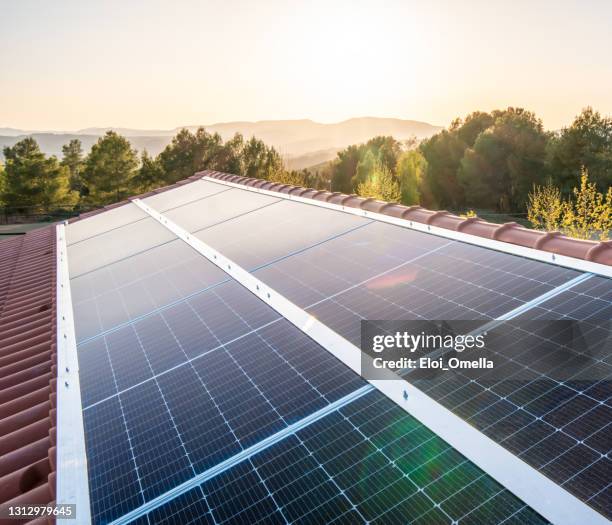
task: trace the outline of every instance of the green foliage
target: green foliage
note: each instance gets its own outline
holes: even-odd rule
[[[49,211],[55,204],[72,205],[77,197],[69,190],[69,174],[68,169],[60,165],[55,156],[47,157],[41,151],[36,141],[29,137],[18,142],[12,147],[5,147],[3,151],[6,161],[2,185],[2,194],[0,198],[6,206],[17,209],[24,209],[30,206],[41,206],[45,211]]]
[[[69,143],[62,146],[62,151],[63,155],[61,165],[67,168],[69,172],[70,189],[79,193],[82,191],[83,183],[81,176],[84,164],[82,145],[81,141],[77,139],[72,139]]]
[[[565,203],[562,223],[565,231],[570,236],[582,239],[592,239],[594,232],[598,233],[601,240],[606,240],[612,227],[612,189],[609,187],[605,196],[598,191],[595,183],[589,181],[589,173],[584,167],[581,173],[580,186],[573,188],[573,198]]]
[[[333,163],[330,177],[331,181],[331,191],[349,194],[353,192],[352,180],[356,173],[357,167],[359,163],[362,149],[362,145],[352,145],[337,153],[337,160]]]
[[[569,236],[582,239],[591,239],[597,234],[601,240],[607,240],[612,229],[612,187],[609,187],[605,195],[597,191],[596,183],[589,181],[589,171],[582,167],[579,187],[574,187],[570,198],[564,200],[560,190],[549,180],[546,186],[535,186],[529,196],[528,217],[530,221],[535,228],[547,231],[561,230]]]
[[[359,196],[374,198],[380,200],[392,202],[399,202],[401,197],[400,186],[393,176],[392,171],[380,161],[377,161],[372,171],[366,180],[358,185],[357,192]]]
[[[600,191],[605,192],[612,184],[612,117],[603,117],[591,108],[587,106],[575,119],[571,126],[562,130],[559,134],[551,138],[548,148],[550,171],[564,195],[569,196],[572,188],[578,182],[582,166],[588,170],[591,181],[595,183]]]
[[[210,134],[203,128],[199,128],[194,134],[186,129],[182,129],[173,137],[172,141],[159,155],[158,159],[165,176],[166,183],[171,184],[188,177],[206,168],[214,169],[217,167],[215,161],[223,147],[223,142],[219,134]]]
[[[87,204],[96,205],[103,205],[119,201],[130,195],[134,188],[134,178],[137,174],[138,160],[136,151],[132,149],[128,140],[113,131],[109,131],[94,144],[86,160],[82,175],[84,185],[83,190],[83,199]]]
[[[448,130],[444,130],[422,143],[419,148],[426,160],[427,165],[421,185],[422,204],[432,207],[441,208],[460,208],[465,206],[464,187],[458,182],[458,169],[467,149],[472,147],[479,135],[493,124],[494,118],[491,114],[480,112],[474,112],[464,119],[455,119]]]
[[[552,184],[552,179],[549,178],[545,186],[534,184],[533,189],[528,196],[527,217],[534,228],[546,231],[558,231],[561,227],[565,208],[560,190]]]
[[[392,137],[388,136],[378,136],[370,139],[366,144],[352,145],[339,152],[336,160],[331,167],[331,190],[346,193],[354,193],[359,185],[367,180],[372,173],[374,165],[378,163],[393,172],[396,168],[398,158],[401,153],[401,143]]]
[[[158,159],[151,157],[145,149],[141,156],[140,167],[133,179],[132,185],[135,193],[144,193],[159,187],[166,185],[163,169]]]
[[[414,149],[402,153],[399,157],[396,170],[397,176],[401,191],[401,203],[408,205],[418,204],[420,201],[420,189],[424,175],[427,169],[427,162],[425,158],[419,150]]]
[[[284,170],[282,159],[276,150],[272,147],[268,147],[259,139],[252,137],[243,146],[241,155],[242,159],[242,173],[238,173],[247,177],[251,177],[272,180],[279,175]]]
[[[495,120],[492,126],[478,135],[473,147],[466,151],[460,165],[458,176],[460,182],[464,189],[465,205],[492,208],[502,211],[523,211],[532,184],[541,182],[545,171],[545,163],[547,136],[543,130],[541,121],[532,113],[519,108],[508,108],[508,110],[492,112]]]
[[[357,165],[355,174],[352,178],[351,182],[352,184],[352,188],[357,188],[373,176],[375,170],[379,169],[383,164],[380,157],[379,152],[374,151],[371,149],[365,149],[360,161]]]

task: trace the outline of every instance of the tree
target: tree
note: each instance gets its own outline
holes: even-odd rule
[[[545,169],[546,146],[548,137],[543,130],[542,122],[532,113],[521,108],[509,108],[504,111],[493,111],[495,122],[490,128],[479,134],[473,147],[465,151],[458,174],[458,179],[462,186],[466,204],[470,206],[494,208],[501,211],[524,211],[530,188],[542,181]]]
[[[402,153],[397,162],[396,177],[399,183],[401,192],[401,203],[409,205],[418,204],[420,201],[420,189],[423,177],[427,169],[427,162],[425,158],[419,150],[414,149]]]
[[[399,185],[393,176],[390,170],[380,162],[378,162],[369,177],[363,182],[358,185],[357,192],[360,196],[374,198],[380,200],[392,202],[399,202],[401,195]]]
[[[383,164],[379,156],[375,150],[369,149],[365,149],[358,164],[357,165],[355,174],[351,181],[352,188],[358,188],[359,185],[365,182],[373,176],[375,170],[383,166],[389,170],[387,166]]]
[[[272,180],[280,174],[284,169],[282,159],[276,150],[272,147],[268,147],[259,139],[253,137],[244,144],[242,151],[242,161],[243,171],[242,175],[249,177]]]
[[[62,157],[61,165],[67,168],[69,172],[70,189],[79,193],[81,192],[83,184],[81,178],[81,173],[84,166],[82,145],[80,139],[72,139],[69,143],[62,146],[63,159]]]
[[[166,184],[172,184],[179,180],[187,178],[199,171],[206,169],[217,169],[214,160],[220,153],[223,147],[223,142],[220,135],[216,133],[211,135],[204,128],[199,127],[195,134],[186,129],[182,129],[173,137],[172,141],[160,154],[158,158],[164,174]]]
[[[6,173],[4,169],[4,167],[2,163],[0,163],[0,206],[4,206],[5,205],[4,200],[4,196],[6,189]]]
[[[165,181],[164,172],[158,160],[151,157],[145,149],[141,156],[140,167],[136,175],[134,176],[132,185],[135,192],[142,193],[150,191],[154,189],[165,185]]]
[[[113,131],[109,131],[94,144],[86,160],[82,175],[84,183],[83,194],[87,203],[99,205],[117,202],[127,197],[134,190],[134,178],[137,173],[138,162],[137,153],[131,146],[127,139]]]
[[[549,149],[549,155],[550,171],[555,183],[559,185],[563,194],[568,195],[580,177],[582,166],[588,170],[591,181],[595,183],[600,191],[606,191],[608,187],[612,186],[612,117],[603,117],[591,108],[587,107],[575,119],[569,128],[565,128],[556,136],[552,138]]]
[[[470,114],[464,119],[455,119],[448,130],[443,131],[424,141],[419,148],[426,161],[426,167],[421,185],[421,195],[423,204],[434,207],[441,207],[462,208],[465,203],[464,189],[457,178],[461,162],[465,155],[467,149],[473,147],[479,135],[493,125],[494,118],[492,114],[477,111]]]
[[[448,208],[446,207],[457,208],[462,207],[464,203],[463,190],[457,179],[457,172],[467,146],[459,137],[456,131],[451,129],[440,132],[421,144],[420,150],[426,160],[427,166],[423,183],[424,204],[433,207]]]
[[[36,141],[30,136],[16,143],[13,147],[5,147],[3,151],[6,160],[2,199],[6,206],[22,209],[31,206],[41,206],[45,211],[49,211],[55,206],[72,205],[75,201],[75,195],[69,190],[69,177],[67,168],[61,166],[54,156],[47,158],[41,151]]]
[[[589,172],[584,167],[581,172],[580,186],[573,189],[574,200],[566,202],[564,209],[563,225],[567,234],[580,239],[592,239],[594,232],[598,233],[601,240],[607,239],[612,226],[612,188],[608,188],[606,195],[598,192],[595,182],[589,182]]]
[[[361,153],[361,147],[357,145],[351,145],[337,153],[337,158],[332,165],[331,174],[331,191],[349,194],[353,192],[352,180],[356,173],[357,165],[359,164]]]
[[[534,184],[532,192],[528,195],[527,218],[535,228],[550,232],[559,230],[562,224],[565,207],[560,190],[552,184],[552,179],[548,179],[546,185],[542,186]]]

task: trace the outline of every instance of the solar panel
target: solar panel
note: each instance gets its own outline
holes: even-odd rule
[[[177,239],[71,279],[71,285],[76,329],[77,341],[82,341],[186,297],[226,280],[228,276],[181,240]]]
[[[367,219],[286,200],[282,200],[272,206],[267,206],[247,214],[238,216],[221,224],[204,229],[197,233],[196,237],[207,243],[244,268],[251,269],[267,264],[282,257],[286,257],[298,251],[372,222]]]
[[[78,350],[93,521],[107,523],[145,505],[157,507],[133,523],[343,522],[394,523],[544,523],[540,516],[412,417],[374,390],[356,400],[356,393],[368,391],[361,379],[319,345],[157,223],[166,236],[147,219],[118,215],[113,229],[82,236],[69,250],[79,346]],[[211,183],[193,184],[147,198],[147,202],[221,252],[253,271],[255,275],[358,346],[360,319],[493,319],[580,275],[569,270],[366,219],[240,190],[228,190]],[[554,384],[536,366],[528,380],[480,383],[457,376],[414,380],[424,391],[600,511],[608,513],[609,445],[610,399],[574,391],[578,383]],[[590,290],[591,309],[596,310],[608,292],[585,282],[571,291]],[[203,482],[164,502],[151,503],[175,488],[203,476]],[[510,374],[530,367],[508,359],[504,364]],[[541,314],[555,310],[560,295],[543,306]]]
[[[72,244],[68,248],[69,272],[71,279],[126,258],[173,240],[176,238],[171,232],[149,217],[96,235]],[[70,231],[72,224],[66,228]]]
[[[109,210],[97,214],[69,224],[66,229],[66,239],[68,246],[111,230],[148,217],[148,215],[135,205],[130,202],[125,205]]]
[[[541,263],[380,223],[373,223],[256,271],[257,277],[358,346],[360,342],[360,320],[365,319],[450,319],[489,320],[506,313],[578,275],[575,271]]]
[[[230,189],[226,191],[172,209],[164,213],[167,218],[181,225],[186,231],[193,232],[229,220],[241,214],[247,213],[280,201],[281,199],[259,194]]]
[[[547,523],[541,517],[421,424],[379,393],[374,391],[206,481],[200,486],[153,511],[149,516],[155,523],[179,516],[194,520],[197,512],[202,512],[204,522],[211,519],[218,523],[411,523],[423,524],[462,523]]]
[[[89,462],[102,472],[91,479],[94,519],[107,520],[124,514],[122,488],[112,494],[114,485],[108,481],[118,475],[112,455],[115,448],[133,450],[135,463],[133,476],[139,479],[140,492],[136,496],[141,504],[232,455],[358,388],[363,382],[334,357],[268,308],[239,284],[230,281],[174,306],[79,346],[79,356]],[[99,445],[100,435],[92,436],[100,424],[100,417],[124,422],[124,432],[109,435],[104,447]]]
[[[164,212],[170,209],[176,208],[216,194],[228,191],[228,188],[222,186],[211,182],[200,180],[195,181],[181,186],[143,199],[146,204],[161,212]]]

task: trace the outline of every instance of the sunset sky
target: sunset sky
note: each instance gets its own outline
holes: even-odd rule
[[[446,125],[454,118],[477,109],[488,110],[512,105],[536,111],[550,130],[569,124],[582,107],[591,105],[605,114],[612,114],[612,0],[551,1],[439,0],[357,1],[218,0],[128,1],[20,0],[0,3],[0,125],[28,129],[73,130],[90,126],[117,126],[154,129],[237,120],[308,118],[326,123],[359,116],[399,117]]]

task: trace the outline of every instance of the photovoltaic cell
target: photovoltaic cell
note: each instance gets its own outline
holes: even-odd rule
[[[421,424],[379,393],[372,392],[207,481],[201,485],[202,495],[193,488],[182,507],[186,514],[197,505],[219,524],[250,523],[379,523],[444,524],[547,523],[541,517]],[[177,500],[156,509],[156,518],[166,519],[177,514]]]
[[[362,379],[234,281],[222,282],[220,272],[185,253],[185,261],[172,234],[162,242],[147,218],[132,222],[74,244],[73,292],[85,312],[107,312],[89,327],[85,313],[76,322],[93,336],[78,347],[94,523],[111,521],[362,386]],[[491,319],[577,276],[576,272],[377,222],[236,189],[213,195],[211,186],[201,187],[190,195],[188,185],[151,198],[152,206],[169,210],[166,216],[249,269],[261,267],[255,275],[355,343],[361,318]],[[389,400],[374,391],[143,516],[136,523],[346,522],[477,523],[542,523],[543,519]],[[480,392],[478,383],[468,384],[457,378],[429,384],[432,397],[443,404],[452,399],[471,423],[468,405],[475,415],[488,413],[493,434],[500,442],[533,423],[497,399],[498,390]],[[538,452],[545,455],[557,449],[558,470],[577,473],[563,485],[598,509],[605,504],[608,463],[560,441]],[[561,430],[571,436],[588,428],[601,435],[579,444],[593,451],[606,440],[600,421],[609,416],[598,407],[597,418]],[[536,376],[523,400],[549,393]],[[117,316],[102,305],[106,293],[125,309]],[[576,471],[576,458],[589,466],[591,477]]]
[[[369,223],[367,219],[286,200],[282,200],[272,206],[267,206],[247,214],[239,216],[216,226],[203,229],[197,233],[196,237],[207,243],[244,268],[251,270],[338,235]]]
[[[202,180],[198,180],[164,192],[142,199],[144,203],[150,206],[158,212],[162,212],[200,200],[222,192],[228,191],[228,188],[221,185]]]
[[[612,407],[611,386],[612,382],[610,324],[612,281],[597,277],[592,277],[524,314],[519,320],[507,324],[515,327],[501,344],[490,344],[495,350],[495,370],[482,372],[476,379],[457,373],[443,373],[434,378],[417,379],[410,373],[405,377],[428,395],[461,417],[608,518],[612,517],[612,508],[609,485],[612,466],[609,457],[612,446]],[[567,347],[557,340],[547,339],[536,330],[527,332],[520,320],[573,318],[582,320],[579,326],[585,340],[590,339],[590,353],[583,353],[580,346]]]
[[[104,266],[145,251],[175,239],[176,237],[154,219],[149,217],[117,228],[73,244],[68,247],[69,275],[71,279],[75,278]]]
[[[111,230],[148,217],[146,213],[131,202],[124,205],[71,223],[66,228],[66,240],[68,246]]]
[[[85,429],[89,460],[106,480],[114,477],[116,466],[112,458],[115,447],[133,451],[133,476],[139,480],[139,491],[130,493],[130,501],[151,499],[212,466],[359,388],[364,383],[352,371],[234,281],[210,289],[186,301],[97,338],[78,348],[85,417]],[[123,422],[126,432],[107,436],[106,447],[98,445],[99,452],[89,450],[90,432],[100,424],[99,416]],[[125,513],[124,494],[109,492],[104,499],[93,504],[94,520],[118,517]],[[114,485],[104,485],[106,491],[113,491]]]
[[[178,224],[184,229],[190,232],[194,232],[213,225],[218,224],[242,214],[279,202],[281,199],[241,190],[231,189],[167,211],[163,214],[169,219]]]
[[[427,319],[442,320],[446,319],[489,320],[504,314],[576,276],[577,272],[521,258],[380,223],[374,223],[256,271],[256,276],[358,346],[360,342],[360,320],[365,319]]]
[[[82,341],[131,320],[184,298],[215,284],[227,280],[227,275],[181,240],[177,239],[72,279],[71,283],[77,341]]]

